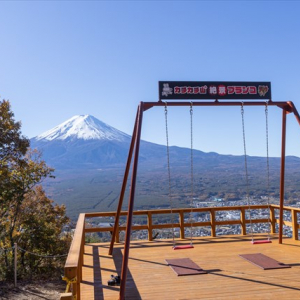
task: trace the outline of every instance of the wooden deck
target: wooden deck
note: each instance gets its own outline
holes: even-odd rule
[[[206,237],[194,239],[194,249],[172,250],[172,241],[160,240],[150,242],[146,241],[131,242],[126,289],[126,299],[173,299],[296,299],[300,299],[300,242],[285,238],[282,245],[278,244],[275,236],[272,244],[265,244],[251,245],[249,237],[240,236]],[[119,299],[119,287],[106,285],[111,274],[115,275],[120,274],[124,244],[115,244],[113,256],[108,255],[109,243],[103,244],[93,244],[85,245],[81,287],[81,300]],[[165,259],[173,259],[175,258],[189,258],[209,273],[208,274],[185,276],[177,276],[171,268],[166,264]],[[263,270],[239,257],[239,254],[250,254],[253,253],[262,253],[280,262],[292,265],[287,269]],[[178,241],[180,245],[189,241]]]

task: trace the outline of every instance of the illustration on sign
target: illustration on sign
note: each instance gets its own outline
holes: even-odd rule
[[[172,95],[172,88],[170,88],[168,83],[164,83],[166,84],[163,84],[163,87],[162,96],[166,96],[167,97],[168,95]]]

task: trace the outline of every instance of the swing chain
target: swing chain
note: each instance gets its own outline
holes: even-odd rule
[[[190,239],[191,239],[190,243],[192,246],[193,232],[193,206],[194,188],[194,182],[193,157],[193,104],[191,101],[190,108],[190,120],[191,144],[191,197],[190,206],[191,204],[190,218],[191,226],[190,231],[191,229]]]
[[[268,102],[266,101],[265,113],[266,121],[266,147],[267,163],[267,182],[268,192],[269,190],[270,185],[269,181],[270,177],[269,166],[269,141],[268,124]]]
[[[245,172],[246,182],[246,193],[248,207],[249,213],[250,227],[251,231],[252,241],[253,243],[253,230],[252,226],[251,209],[250,205],[249,188],[248,172],[247,161],[246,142],[245,132],[244,115],[244,104],[242,101],[241,106],[242,125],[243,137],[244,155]]]
[[[267,203],[269,211],[269,225],[268,236],[268,240],[270,240],[271,221],[270,212],[270,176],[269,157],[269,143],[268,120],[268,101],[266,101],[265,111],[266,129],[266,146],[267,164]]]
[[[167,160],[168,178],[168,183],[169,193],[168,191],[169,196],[169,200],[171,212],[172,233],[173,245],[173,247],[175,247],[174,230],[174,221],[172,200],[171,191],[171,181],[170,162],[170,158],[169,145],[168,126],[168,113],[167,102],[165,102],[165,124],[166,134],[167,152]]]

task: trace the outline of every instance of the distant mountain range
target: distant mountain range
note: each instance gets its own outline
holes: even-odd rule
[[[114,167],[121,167],[125,165],[127,159],[131,138],[132,137],[110,126],[90,115],[79,115],[73,117],[59,125],[31,139],[31,147],[39,149],[43,155],[43,159],[51,166],[57,169],[94,169]],[[193,157],[195,163],[205,169],[219,167],[230,163],[237,164],[242,166],[243,156],[222,155],[215,153],[205,153],[198,150],[194,150]],[[141,141],[139,161],[151,167],[160,166],[165,165],[167,161],[166,157],[167,153],[166,146],[144,141]],[[170,149],[170,161],[173,167],[190,165],[190,149],[173,146]],[[262,158],[255,158],[260,161],[263,162]]]
[[[45,185],[48,193],[56,202],[66,204],[68,213],[71,217],[76,218],[79,212],[115,210],[126,164],[131,138],[130,136],[89,115],[77,115],[31,140],[31,147],[39,149],[48,165],[56,169],[56,179],[46,181]],[[244,156],[222,155],[215,153],[205,153],[198,150],[193,150],[193,165],[195,176],[195,192],[201,200],[213,195],[232,199],[245,195],[245,179]],[[167,205],[168,200],[166,187],[168,186],[167,171],[167,146],[141,141],[139,160],[138,183],[138,191],[143,197],[142,205],[137,204],[137,208],[149,208],[158,204],[163,206]],[[173,146],[169,148],[173,191],[178,197],[178,206],[184,199],[180,195],[189,193],[187,188],[190,180],[190,149]],[[266,157],[247,157],[251,195],[260,195],[266,193]],[[291,198],[300,196],[300,158],[291,156],[286,158],[286,178],[289,183],[287,190]],[[270,158],[271,191],[273,196],[278,195],[279,186],[280,158]]]
[[[71,169],[94,169],[114,167],[122,167],[126,164],[131,138],[132,137],[110,126],[90,115],[79,115],[73,117],[59,125],[31,139],[31,147],[39,149],[48,165],[60,170]],[[139,160],[153,166],[166,160],[166,147],[162,145],[141,141]],[[179,165],[184,164],[190,160],[190,150],[185,148],[175,147],[171,147],[170,150],[174,164]],[[219,156],[215,153],[206,154],[200,151],[195,151],[195,159],[213,159],[214,163]]]

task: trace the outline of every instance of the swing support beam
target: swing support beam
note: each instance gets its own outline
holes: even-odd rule
[[[131,182],[128,207],[126,233],[125,237],[124,252],[122,264],[119,300],[124,300],[127,275],[131,233],[136,181],[141,134],[142,126],[143,112],[153,107],[164,107],[166,102],[160,101],[156,102],[140,102],[137,113],[132,138],[127,161],[119,202],[115,218],[115,222],[109,250],[109,254],[112,255],[116,235],[119,228],[119,219],[122,207],[127,181],[129,175],[132,158],[134,152],[134,157],[132,169]],[[280,184],[280,204],[279,237],[279,243],[282,244],[283,228],[283,215],[284,193],[285,165],[286,131],[286,114],[293,113],[300,126],[300,116],[293,103],[294,102],[284,101],[274,102],[270,100],[267,102],[269,106],[276,106],[282,109],[282,136],[281,159]],[[194,101],[193,106],[258,106],[265,106],[267,101],[247,101],[243,102],[239,101],[220,101],[216,100],[204,101]],[[177,106],[191,106],[190,101],[167,101],[168,107]]]

